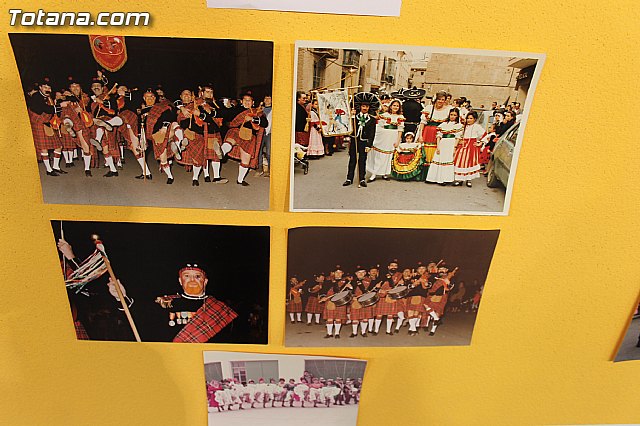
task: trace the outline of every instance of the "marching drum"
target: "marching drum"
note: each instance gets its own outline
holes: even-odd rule
[[[404,298],[409,292],[409,288],[408,287],[403,285],[400,285],[388,291],[387,295],[392,299],[397,300]]]
[[[343,306],[351,302],[353,298],[353,296],[350,290],[344,290],[332,296],[330,300],[333,303],[338,307]]]
[[[369,307],[374,305],[379,301],[379,297],[377,293],[375,292],[370,292],[372,293],[367,293],[362,295],[357,299],[360,304],[364,307]]]

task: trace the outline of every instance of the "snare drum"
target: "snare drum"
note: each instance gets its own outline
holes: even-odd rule
[[[338,307],[346,305],[352,301],[353,297],[353,296],[350,290],[344,290],[332,296],[330,300],[333,303]]]
[[[357,299],[360,304],[364,307],[369,307],[374,305],[379,301],[379,297],[377,293],[373,292],[365,294],[364,294]]]
[[[387,295],[392,299],[397,300],[404,298],[409,292],[409,288],[408,287],[403,285],[400,285],[388,291]]]

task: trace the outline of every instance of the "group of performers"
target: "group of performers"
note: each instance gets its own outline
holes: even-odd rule
[[[287,382],[283,377],[277,381],[271,378],[268,383],[261,377],[256,384],[252,379],[243,384],[237,379],[225,379],[221,381],[213,380],[207,383],[207,394],[210,411],[216,411],[233,410],[237,404],[237,409],[256,408],[256,403],[263,408],[281,406],[294,407],[294,404],[299,403],[299,407],[314,406],[329,407],[333,405],[347,405],[351,403],[358,404],[362,383],[362,379],[341,378],[329,379],[314,377],[307,373],[297,381],[292,378]],[[243,405],[249,403],[249,408]]]
[[[429,104],[425,104],[426,90],[413,88],[379,96],[368,92],[355,93],[353,100],[354,133],[348,137],[351,142],[349,150],[350,157],[347,176],[343,186],[348,186],[355,182],[355,168],[357,163],[359,187],[365,187],[379,178],[418,182],[472,186],[472,181],[483,174],[497,138],[512,126],[521,113],[520,104],[516,102],[504,109],[498,109],[496,102],[491,110],[479,109],[490,115],[486,128],[478,123],[479,114],[465,97],[453,99],[451,95],[443,91],[435,93]],[[296,131],[296,142],[308,140],[307,155],[312,159],[328,154],[326,141],[321,132],[320,115],[317,109],[317,100],[310,104],[307,120],[310,124],[308,138],[300,138]],[[301,108],[297,108],[297,117],[303,115]]]
[[[302,315],[305,311],[307,315],[307,325],[320,324],[321,316],[326,323],[326,338],[340,338],[341,326],[351,324],[352,330],[350,337],[354,338],[360,335],[365,339],[369,334],[378,335],[384,317],[386,317],[386,335],[399,333],[403,325],[408,324],[409,328],[408,334],[415,337],[421,327],[430,335],[434,335],[445,313],[448,303],[452,305],[452,311],[460,311],[465,304],[465,311],[476,311],[479,305],[483,287],[476,288],[473,295],[469,295],[463,283],[456,286],[452,280],[459,268],[450,269],[442,262],[420,263],[416,266],[400,268],[398,261],[394,259],[388,265],[385,272],[378,265],[368,268],[358,266],[353,274],[346,275],[339,265],[329,274],[320,273],[315,275],[314,282],[309,283],[294,276],[290,278],[288,286],[287,312],[292,323],[303,322]]]
[[[138,100],[136,90],[115,82],[110,89],[107,78],[101,71],[90,82],[90,92],[86,93],[78,80],[70,77],[66,85],[53,86],[48,77],[42,78],[26,96],[29,116],[37,154],[44,164],[48,177],[69,173],[61,168],[61,157],[66,162],[66,168],[72,167],[80,149],[86,177],[92,177],[91,167],[100,167],[99,152],[103,158],[103,164],[110,169],[104,176],[109,178],[118,176],[118,167],[123,168],[124,146],[131,151],[139,164],[141,172],[135,179],[152,179],[152,174],[145,157],[148,145],[152,145],[153,153],[167,179],[166,184],[173,184],[174,178],[171,168],[174,161],[193,171],[192,186],[199,186],[199,175],[203,173],[205,182],[227,183],[228,179],[221,177],[221,164],[228,157],[240,161],[237,179],[238,185],[249,186],[245,179],[250,170],[262,165],[263,138],[269,125],[267,117],[271,110],[271,97],[267,96],[264,103],[255,109],[252,92],[241,93],[240,100],[235,106],[228,102],[220,103],[215,99],[212,85],[207,83],[194,90],[185,86],[175,103],[166,98],[163,89],[147,89]]]

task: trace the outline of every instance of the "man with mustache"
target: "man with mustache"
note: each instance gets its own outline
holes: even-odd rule
[[[182,289],[182,293],[160,296],[154,300],[165,310],[165,321],[162,329],[157,332],[165,337],[156,341],[169,341],[185,343],[206,343],[234,320],[239,315],[224,303],[206,294],[205,290],[209,281],[206,272],[196,264],[187,264],[178,272],[178,281]],[[114,281],[109,280],[109,290],[112,295],[117,298],[117,294]],[[160,326],[154,323],[156,329]],[[122,294],[126,297],[124,290]]]

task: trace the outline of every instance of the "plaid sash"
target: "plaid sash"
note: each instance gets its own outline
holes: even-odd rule
[[[173,340],[174,342],[189,343],[205,343],[219,332],[239,315],[225,304],[212,297],[207,297],[202,306],[195,314],[191,321],[186,325],[182,329]]]

